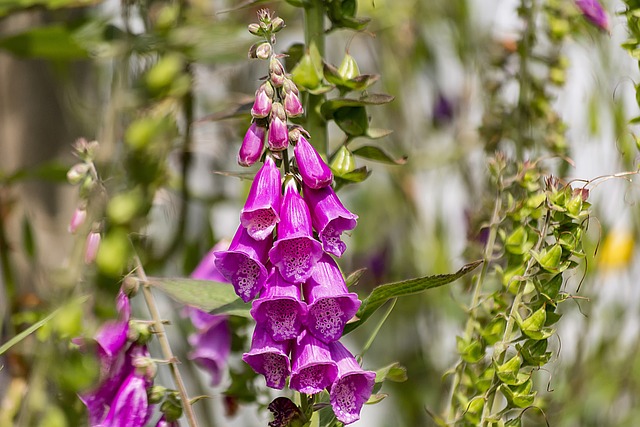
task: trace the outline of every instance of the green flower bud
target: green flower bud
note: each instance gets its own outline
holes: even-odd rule
[[[148,400],[150,404],[157,404],[161,402],[164,398],[166,393],[167,393],[167,389],[164,387],[160,385],[155,385],[149,389],[148,392]]]
[[[277,32],[284,28],[285,24],[283,19],[279,17],[275,17],[272,21],[271,23],[272,27],[272,32],[276,33]]]
[[[67,179],[71,184],[75,185],[80,183],[87,175],[90,169],[90,165],[86,163],[78,163],[73,166],[67,173]]]
[[[334,158],[330,165],[331,169],[336,176],[340,176],[352,171],[356,168],[355,157],[351,151],[345,146],[342,146]]]
[[[252,34],[257,36],[261,36],[262,34],[262,32],[259,24],[255,23],[252,23],[248,25],[248,31]]]
[[[339,67],[338,72],[343,79],[347,80],[352,79],[360,75],[360,72],[357,64],[355,60],[351,55],[347,53],[344,57],[340,66]]]
[[[258,59],[266,60],[267,59],[271,56],[272,50],[271,46],[269,43],[265,42],[257,46],[255,54]]]
[[[165,414],[167,420],[170,421],[178,420],[182,415],[182,406],[180,401],[175,393],[169,393],[160,408],[161,412]]]

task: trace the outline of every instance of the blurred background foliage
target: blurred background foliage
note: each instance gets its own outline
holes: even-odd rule
[[[252,41],[245,29],[259,8],[268,6],[288,23],[276,47],[283,52],[303,39],[302,11],[286,2],[195,0],[190,2],[65,0],[6,0],[0,3],[0,162],[1,344],[62,306],[54,318],[0,358],[0,425],[83,426],[83,407],[75,393],[96,381],[96,361],[72,348],[70,337],[88,335],[114,314],[113,299],[130,250],[126,236],[131,234],[150,275],[187,275],[215,241],[231,237],[249,182],[212,172],[238,173],[234,157],[249,121],[248,106],[263,71],[245,56]],[[638,152],[635,134],[637,66],[621,45],[629,37],[621,1],[604,2],[611,18],[610,35],[589,24],[570,0],[359,0],[358,14],[372,19],[364,32],[334,30],[326,36],[326,61],[337,66],[348,51],[364,74],[381,74],[372,90],[395,95],[394,102],[368,109],[374,127],[394,130],[379,142],[393,158],[408,157],[405,165],[385,165],[358,159],[374,171],[362,184],[346,186],[341,192],[347,206],[361,217],[349,241],[349,257],[341,261],[344,272],[368,268],[356,291],[364,297],[375,285],[422,275],[452,272],[467,261],[482,258],[482,235],[495,201],[487,165],[499,149],[511,161],[537,160],[543,169],[569,182],[636,170]],[[640,416],[640,317],[639,264],[635,243],[640,232],[637,178],[601,179],[590,188],[591,215],[585,245],[586,261],[564,285],[576,297],[559,309],[564,316],[552,341],[552,361],[535,375],[541,413],[531,408],[523,424],[563,426],[635,426]],[[471,294],[471,278],[399,301],[366,355],[367,369],[397,361],[407,368],[408,381],[382,388],[389,396],[379,404],[364,408],[360,425],[435,426],[431,413],[443,415],[450,399],[452,377],[443,375],[457,362],[456,338],[463,330]],[[189,364],[182,365],[192,394],[212,394],[195,405],[203,425],[266,425],[264,412],[256,419],[257,406],[270,400],[258,395],[258,403],[236,409],[236,403],[256,400],[253,389],[236,389],[222,395],[234,378],[248,375],[237,357],[222,385],[212,391],[204,374]],[[70,144],[80,136],[101,143],[95,162],[109,175],[103,184],[117,197],[102,201],[90,183],[78,190],[67,185],[66,172],[74,163]],[[174,323],[168,328],[175,351],[184,359],[188,326],[175,314],[179,306],[166,298],[160,309]],[[82,263],[86,235],[94,227],[105,233],[95,269]],[[75,236],[67,233],[68,222],[81,199],[90,201],[89,221]],[[376,321],[347,336],[354,348],[364,345]],[[330,125],[331,152],[342,143],[339,129]],[[234,343],[236,352],[247,347],[241,332]],[[100,229],[103,210],[109,218],[109,230]],[[136,305],[134,312],[144,319],[147,310]],[[536,131],[520,139],[524,126]],[[159,382],[171,383],[161,369]],[[77,299],[91,294],[90,304]]]

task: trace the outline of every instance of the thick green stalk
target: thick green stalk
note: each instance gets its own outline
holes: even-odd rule
[[[310,141],[319,153],[324,153],[328,157],[329,151],[327,129],[327,123],[322,116],[320,112],[320,107],[325,99],[324,95],[315,95],[308,93],[305,107],[306,115],[306,120],[305,127],[311,136]],[[316,47],[321,57],[324,57],[325,47],[324,6],[322,0],[309,0],[305,3],[304,10],[304,24],[305,44],[307,48],[313,45]]]

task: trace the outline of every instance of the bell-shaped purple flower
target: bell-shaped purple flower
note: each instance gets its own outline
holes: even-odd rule
[[[267,386],[276,389],[282,389],[291,372],[289,359],[290,343],[289,341],[278,342],[274,341],[266,330],[257,323],[253,336],[250,351],[243,354],[242,360],[249,364],[255,372],[264,376],[266,381]]]
[[[331,385],[337,376],[338,372],[336,363],[332,359],[327,345],[317,339],[305,329],[298,338],[292,350],[292,370],[290,384],[290,388],[306,394],[313,394],[318,393]]]
[[[601,4],[598,0],[575,0],[576,5],[581,11],[586,19],[596,26],[605,31],[609,31],[609,23],[608,16],[606,12]]]
[[[317,264],[309,280],[303,284],[303,293],[308,306],[306,325],[308,330],[319,339],[328,343],[338,340],[341,336],[346,322],[354,316],[360,306],[361,302],[356,293],[349,293],[341,272],[335,261],[326,252]]]
[[[353,356],[339,341],[329,344],[331,356],[338,366],[338,375],[330,390],[330,402],[337,419],[345,424],[349,424],[356,421],[360,418],[360,411],[363,405],[369,398],[372,392],[375,382],[375,373],[371,371],[363,371]]]
[[[269,123],[268,138],[267,137],[269,149],[273,151],[282,151],[288,148],[288,130],[286,122],[286,114],[282,104],[277,102],[273,104]]]
[[[284,108],[289,118],[290,117],[296,117],[301,115],[305,112],[298,97],[295,93],[292,92],[285,95],[284,102]]]
[[[189,337],[189,344],[193,347],[193,351],[189,353],[188,358],[194,361],[208,372],[211,376],[211,385],[215,386],[219,384],[222,377],[222,373],[230,353],[231,341],[231,336],[228,323],[226,316],[216,316],[208,315],[212,317],[206,327]]]
[[[101,240],[101,235],[99,232],[91,231],[87,236],[85,245],[84,262],[87,264],[91,264],[96,258],[99,247]]]
[[[259,126],[255,123],[252,123],[245,135],[237,157],[238,164],[245,167],[251,166],[259,160],[262,154],[264,147],[264,141],[266,133],[266,128]]]
[[[76,208],[73,214],[68,227],[68,233],[75,234],[78,229],[84,222],[87,216],[87,212],[85,206]]]
[[[105,322],[98,331],[94,338],[99,346],[99,350],[105,357],[112,357],[120,352],[123,348],[127,341],[127,337],[129,329],[129,323],[131,311],[128,297],[120,290],[116,299],[116,306],[118,313],[118,319]]]
[[[315,265],[322,255],[322,245],[313,238],[309,209],[300,195],[294,179],[290,178],[285,184],[284,197],[280,213],[281,217],[277,232],[278,238],[269,254],[270,261],[278,268],[283,278],[289,282],[301,283],[307,280],[313,271]]]
[[[147,397],[147,390],[152,384],[152,380],[146,374],[139,369],[133,369],[124,380],[113,400],[110,405],[109,411],[105,419],[100,425],[100,427],[143,427],[146,423],[150,416],[152,407],[149,405]],[[150,357],[145,346],[134,347],[132,356],[133,360],[139,357]]]
[[[305,185],[314,189],[318,189],[330,185],[333,179],[333,175],[330,168],[324,161],[315,149],[306,139],[303,135],[300,135],[294,149],[294,153],[300,174]]]
[[[301,294],[299,285],[287,281],[283,279],[277,268],[272,267],[269,277],[259,299],[254,300],[252,304],[251,314],[258,324],[265,328],[275,341],[282,341],[296,338],[300,332],[305,319],[307,307],[305,303],[301,301]]]
[[[252,116],[256,118],[263,118],[268,116],[272,108],[272,101],[274,94],[274,90],[269,82],[265,82],[258,88],[255,94],[255,100],[251,112]]]
[[[262,240],[272,235],[273,230],[280,219],[279,213],[281,205],[281,177],[280,172],[271,156],[267,155],[264,164],[255,177],[253,182],[246,202],[240,214],[240,220],[242,225],[246,228],[248,233],[253,239]]]
[[[354,229],[357,224],[357,220],[358,216],[350,212],[343,206],[338,197],[330,186],[318,189],[313,189],[305,185],[303,187],[305,200],[307,203],[312,214],[312,220],[313,226],[316,230],[325,251],[336,256],[340,257],[346,249],[346,245],[341,239],[341,235],[344,231]]]
[[[267,277],[267,271],[264,264],[267,258],[267,252],[272,245],[272,238],[268,237],[263,240],[255,240],[250,237],[246,229],[240,225],[227,251],[214,252],[215,260],[215,265],[223,276],[233,285],[238,296],[245,302],[247,302],[254,298],[262,288]]]

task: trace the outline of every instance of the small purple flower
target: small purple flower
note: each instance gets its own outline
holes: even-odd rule
[[[94,339],[99,346],[99,351],[105,356],[109,358],[113,357],[119,353],[123,348],[127,341],[127,337],[129,329],[129,323],[131,312],[129,300],[121,289],[116,297],[116,305],[118,313],[118,320],[113,320],[105,322],[98,331]]]
[[[263,240],[255,240],[250,237],[246,229],[240,225],[227,251],[214,252],[215,260],[215,265],[223,276],[233,285],[238,295],[244,302],[248,302],[256,296],[263,286],[267,276],[267,271],[264,266],[267,256],[267,252],[272,245],[272,238],[268,237]]]
[[[252,116],[256,118],[263,118],[268,116],[271,110],[272,106],[272,99],[274,95],[274,90],[269,82],[265,82],[258,88],[255,94],[255,100],[251,112]]]
[[[284,102],[284,108],[289,118],[290,117],[296,117],[301,115],[305,112],[298,97],[295,93],[291,92],[285,95]]]
[[[288,130],[286,122],[286,114],[282,104],[275,102],[272,107],[269,125],[268,136],[268,147],[273,151],[282,151],[288,148]]]
[[[255,123],[252,123],[245,135],[242,144],[238,153],[237,162],[238,160],[239,165],[246,167],[250,166],[257,162],[260,158],[264,147],[264,141],[266,133],[266,128],[259,126]]]
[[[290,178],[285,185],[284,197],[280,213],[281,217],[277,232],[278,238],[273,247],[269,252],[269,257],[272,263],[278,267],[283,278],[289,282],[301,283],[307,280],[310,276],[316,263],[322,255],[322,245],[313,238],[310,214],[307,206],[299,193],[294,179]]]
[[[363,405],[369,398],[372,392],[375,382],[376,373],[369,371],[363,371],[353,356],[339,341],[329,344],[331,356],[338,366],[338,375],[330,390],[330,402],[337,419],[346,424],[349,424],[356,421],[360,418],[360,412]]]
[[[264,328],[257,324],[253,335],[250,352],[243,354],[242,360],[249,364],[255,372],[264,376],[266,381],[267,386],[276,389],[283,389],[286,380],[290,374],[290,361],[288,356],[290,349],[290,341],[277,342],[272,339]]]
[[[326,252],[317,264],[309,280],[303,284],[303,293],[308,306],[307,319],[306,323],[307,329],[319,339],[327,343],[338,340],[341,336],[346,322],[354,316],[360,306],[361,302],[356,293],[349,293],[342,275],[336,263]]]
[[[281,203],[281,177],[280,172],[271,156],[267,155],[264,164],[255,176],[246,202],[240,214],[240,220],[242,225],[246,228],[250,237],[257,240],[263,240],[272,234],[273,230],[280,219],[279,214]]]
[[[149,405],[147,397],[147,390],[152,384],[152,379],[138,369],[133,369],[124,380],[113,400],[110,405],[109,411],[106,418],[100,425],[100,427],[143,427],[146,423],[150,416],[152,407]],[[133,364],[137,358],[144,357],[149,358],[148,350],[143,346],[138,346],[133,348],[132,358]]]
[[[298,140],[294,148],[294,153],[300,174],[305,185],[311,188],[318,189],[330,185],[333,179],[333,175],[330,168],[324,161],[315,149],[306,139],[303,135],[300,135]]]
[[[336,256],[340,257],[346,249],[346,245],[341,239],[341,235],[344,231],[354,229],[357,224],[357,220],[358,216],[347,210],[342,204],[332,188],[329,186],[318,189],[313,189],[303,184],[304,196],[311,212],[313,225],[317,232],[325,251]]]
[[[575,0],[576,5],[581,11],[586,19],[596,26],[605,31],[609,31],[609,23],[608,16],[606,12],[603,7],[598,0]]]
[[[331,357],[330,352],[326,344],[320,341],[307,331],[305,330],[298,338],[292,350],[292,370],[290,384],[290,388],[306,394],[313,394],[318,393],[331,385],[334,381],[338,373],[337,366]]]
[[[212,318],[208,323],[206,328],[189,337],[189,344],[193,347],[193,351],[189,353],[188,358],[194,361],[206,370],[211,376],[211,385],[215,386],[219,384],[221,380],[224,367],[229,356],[231,343],[231,336],[228,323],[226,316],[216,316],[208,315]]]
[[[85,247],[84,262],[87,264],[91,264],[96,258],[99,247],[101,241],[101,237],[100,233],[92,231],[88,235],[86,241]]]
[[[78,207],[74,212],[71,219],[70,223],[68,227],[68,233],[75,234],[78,228],[83,224],[85,220],[87,215],[87,210],[83,207]]]
[[[251,314],[258,324],[262,325],[268,332],[275,341],[282,341],[296,338],[300,333],[306,314],[306,304],[301,301],[301,294],[299,285],[294,284],[283,279],[277,268],[272,267],[270,275],[266,282],[265,287],[259,299],[253,301],[252,305]]]

